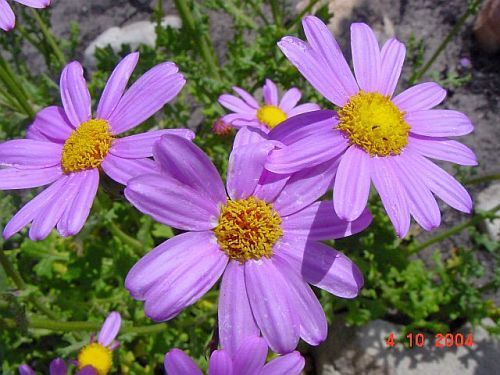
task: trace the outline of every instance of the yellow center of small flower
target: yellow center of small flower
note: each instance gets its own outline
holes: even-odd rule
[[[68,173],[81,171],[87,169],[95,168],[99,167],[107,154],[112,143],[113,139],[108,122],[101,119],[92,119],[79,125],[77,129],[73,131],[69,138],[66,141],[63,147],[61,164],[64,172]]]
[[[336,128],[346,133],[349,138],[351,144],[355,144],[363,149],[371,156],[381,156],[398,155],[407,146],[410,127],[404,120],[404,114],[388,97],[376,92],[372,92],[368,93],[362,91],[351,97],[348,102],[338,112],[340,122]]]
[[[272,248],[278,239],[282,236],[283,232],[280,225],[282,220],[278,213],[273,209],[271,205],[253,196],[242,200],[229,201],[226,205],[222,207],[218,225],[214,230],[220,248],[232,259],[243,263],[250,259],[258,260],[263,257],[270,258],[272,255]]]
[[[112,354],[111,350],[104,346],[98,343],[91,343],[83,348],[80,352],[78,356],[78,365],[79,369],[83,368],[90,365],[97,371],[98,375],[106,375],[110,370],[112,366]]]
[[[263,105],[257,112],[257,118],[261,123],[266,125],[269,129],[273,129],[275,127],[279,124],[287,119],[287,115],[279,107],[271,105]]]

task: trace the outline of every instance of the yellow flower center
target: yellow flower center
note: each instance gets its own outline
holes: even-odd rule
[[[359,93],[351,97],[346,105],[343,106],[338,112],[340,122],[337,128],[347,134],[351,144],[355,144],[365,150],[371,156],[383,156],[396,155],[400,154],[407,144],[410,127],[404,120],[404,114],[388,97],[376,92],[372,92],[368,93],[361,91]]]
[[[254,197],[250,197],[242,200],[230,201],[222,207],[218,225],[214,230],[219,246],[231,259],[236,260],[242,263],[250,259],[259,259],[263,257],[270,258],[272,255],[272,247],[283,234],[280,224],[282,220],[278,213],[273,209],[271,205],[261,200]]]
[[[83,368],[90,365],[97,371],[98,375],[106,375],[110,371],[112,364],[112,354],[111,350],[104,346],[98,343],[91,343],[83,348],[80,352],[78,356],[78,365],[79,369]]]
[[[77,129],[73,131],[69,138],[66,141],[63,147],[61,164],[64,172],[68,173],[81,171],[87,169],[95,168],[99,167],[107,154],[112,143],[113,139],[108,122],[101,119],[92,119],[79,125]]]
[[[287,116],[279,107],[271,105],[263,105],[257,112],[257,118],[261,123],[266,125],[270,129],[272,129],[282,122],[286,120]]]

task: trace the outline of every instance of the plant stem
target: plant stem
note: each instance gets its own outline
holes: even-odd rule
[[[18,79],[15,75],[6,61],[0,55],[0,80],[5,86],[8,91],[16,100],[27,116],[31,118],[35,117],[35,112],[32,107],[28,100],[28,96],[24,90],[22,85],[18,84]]]
[[[123,232],[119,226],[112,222],[110,222],[109,225],[109,231],[116,236],[126,244],[130,246],[134,252],[134,253],[140,257],[144,256],[144,246],[141,242],[130,236],[124,232]]]
[[[460,18],[431,56],[421,69],[417,71],[410,77],[409,82],[412,84],[416,83],[428,70],[434,62],[444,50],[450,41],[454,38],[461,28],[465,23],[469,16],[473,15],[477,10],[478,6],[476,6],[479,1],[474,1],[474,4],[470,4],[464,14]]]
[[[66,65],[66,60],[58,44],[53,35],[45,23],[36,10],[32,9],[31,8],[31,12],[38,24],[42,33],[51,47],[55,55],[61,66]]]
[[[270,4],[273,17],[275,25],[279,27],[282,27],[283,22],[282,15],[280,9],[278,0],[270,0]]]
[[[17,288],[22,291],[26,289],[26,284],[22,277],[8,258],[4,253],[3,249],[0,249],[0,263],[8,276],[12,279]],[[57,320],[59,318],[51,310],[47,308],[43,302],[33,295],[29,295],[27,298],[35,307],[49,317],[49,318]]]
[[[209,72],[213,78],[220,79],[219,66],[210,37],[204,32],[200,31],[200,28],[196,27],[195,20],[187,1],[185,0],[174,0],[175,4],[183,23],[183,25],[188,31],[191,36],[196,42],[200,50],[201,55],[205,61]]]
[[[462,231],[463,230],[468,227],[474,226],[483,220],[489,218],[494,218],[496,212],[500,210],[500,204],[491,209],[477,214],[469,220],[437,235],[427,241],[417,245],[409,247],[408,256],[415,254],[428,247]]]
[[[487,182],[496,180],[500,180],[500,174],[494,174],[492,175],[487,175],[471,179],[464,181],[464,184],[467,185],[477,184]]]

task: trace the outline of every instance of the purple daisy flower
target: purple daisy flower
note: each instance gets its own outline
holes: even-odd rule
[[[285,374],[290,375],[299,375],[304,367],[305,362],[303,357],[297,351],[281,356],[270,361],[266,364],[268,349],[266,342],[260,337],[249,337],[244,340],[236,352],[232,354],[226,350],[222,349],[214,351],[210,357],[208,368],[208,374],[213,375],[281,375]],[[164,364],[167,375],[201,375],[203,374],[194,361],[181,350],[174,348],[166,354]]]
[[[222,120],[226,123],[238,128],[245,126],[255,127],[266,133],[288,118],[304,113],[318,110],[321,108],[316,104],[312,103],[308,103],[297,105],[301,97],[301,92],[296,88],[292,88],[285,92],[281,100],[279,100],[277,87],[271,80],[267,79],[263,89],[264,104],[260,105],[250,93],[236,86],[232,88],[241,98],[228,94],[224,94],[219,97],[219,103],[226,108],[234,112],[223,116]]]
[[[331,102],[341,108],[337,111],[320,111],[290,120],[288,126],[278,127],[269,134],[270,138],[280,141],[286,146],[270,155],[266,168],[275,173],[290,173],[333,160],[340,161],[334,184],[334,208],[339,217],[350,221],[357,218],[366,206],[372,181],[400,238],[408,232],[411,216],[427,231],[440,225],[441,214],[433,193],[455,209],[469,213],[472,208],[472,200],[467,191],[450,175],[426,158],[431,158],[449,161],[462,165],[477,165],[475,155],[468,147],[447,137],[469,134],[474,127],[464,114],[453,110],[431,109],[443,101],[446,91],[434,82],[418,84],[393,97],[405,55],[405,46],[393,37],[380,48],[373,32],[367,24],[357,23],[351,25],[351,42],[355,79],[337,43],[324,23],[316,17],[309,16],[302,20],[307,42],[287,35],[278,44],[282,51],[312,85]]]
[[[12,30],[15,26],[15,15],[12,9],[7,0],[0,0],[0,28],[4,30],[4,31],[8,31]],[[50,0],[13,0],[26,6],[34,8],[44,8],[50,5]]]
[[[68,369],[66,363],[61,358],[57,358],[52,360],[49,367],[49,375],[68,375]],[[23,363],[18,370],[20,375],[36,375],[36,372],[29,366]],[[94,368],[90,366],[87,366],[76,372],[76,375],[99,375]]]
[[[83,74],[83,67],[77,62],[69,63],[62,72],[60,85],[63,107],[51,106],[41,110],[28,130],[26,139],[12,140],[0,144],[0,164],[9,168],[0,169],[0,190],[32,188],[52,184],[22,208],[9,222],[3,232],[4,238],[9,238],[32,221],[29,235],[32,240],[45,239],[56,225],[59,233],[63,236],[74,235],[81,230],[89,214],[99,183],[99,172],[101,168],[110,178],[124,185],[133,176],[150,172],[157,167],[151,158],[153,143],[163,134],[174,134],[191,139],[195,136],[192,131],[186,129],[160,130],[119,138],[117,136],[137,126],[158,111],[180,91],[185,82],[176,65],[170,62],[159,64],[144,74],[126,91],[126,85],[138,61],[139,53],[132,53],[125,57],[117,66],[109,78],[100,100],[95,117],[91,117],[91,99]]]
[[[330,214],[330,201],[315,202],[330,186],[335,166],[324,164],[281,179],[264,170],[264,163],[275,142],[263,140],[257,131],[244,127],[237,133],[229,160],[227,180],[227,194],[217,170],[206,155],[191,142],[180,137],[165,135],[154,146],[154,157],[161,167],[161,172],[137,177],[130,180],[125,191],[126,198],[140,210],[162,223],[188,232],[174,237],[160,245],[143,257],[130,271],[125,280],[125,286],[134,298],[145,301],[145,314],[157,322],[171,319],[204,295],[223,274],[219,302],[219,335],[222,348],[234,354],[244,337],[257,335],[261,332],[273,351],[284,354],[295,349],[300,336],[309,344],[316,345],[326,338],[327,324],[323,310],[308,283],[315,285],[335,295],[346,298],[355,298],[363,284],[362,273],[345,255],[317,241],[344,237],[360,231],[368,226],[372,219],[369,211],[364,211],[355,222],[345,222]]]

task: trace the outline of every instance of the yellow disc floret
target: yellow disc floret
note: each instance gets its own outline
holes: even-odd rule
[[[73,131],[69,138],[66,141],[63,148],[61,164],[64,172],[68,173],[81,171],[87,169],[95,168],[99,167],[107,154],[112,143],[113,139],[108,122],[101,119],[92,119],[79,125],[77,129]]]
[[[257,118],[262,124],[266,125],[269,129],[273,129],[275,127],[279,124],[287,119],[286,113],[277,106],[269,105],[263,105],[257,112]]]
[[[97,371],[98,375],[106,375],[110,371],[112,364],[112,354],[111,350],[104,346],[98,343],[91,343],[83,348],[80,352],[78,356],[78,366],[80,370],[86,366],[91,366]]]
[[[219,246],[231,259],[236,260],[242,263],[250,259],[259,259],[263,257],[270,258],[272,255],[272,247],[283,234],[281,227],[281,218],[271,205],[255,197],[251,197],[241,200],[229,201],[226,205],[222,207],[218,225],[214,230]]]
[[[396,155],[400,154],[407,144],[410,127],[404,120],[404,114],[388,97],[376,92],[372,92],[368,93],[362,91],[351,97],[348,102],[338,112],[340,121],[337,129],[344,131],[349,138],[350,143],[359,146],[372,156],[383,156]]]

